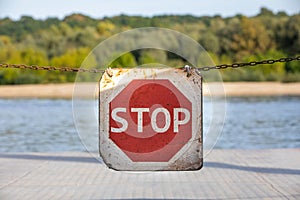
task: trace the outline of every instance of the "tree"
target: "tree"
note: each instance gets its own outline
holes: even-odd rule
[[[90,49],[86,48],[81,48],[77,49],[71,49],[69,50],[64,54],[60,56],[54,57],[50,60],[51,65],[57,66],[74,67],[80,67],[82,63],[88,55],[90,53]],[[73,73],[68,73],[62,76],[60,76],[62,75],[57,73],[55,74],[53,73],[49,75],[47,79],[49,79],[52,81],[61,82],[59,81],[67,82],[74,81],[75,79],[75,74]],[[90,63],[92,64],[96,63],[94,61]],[[91,66],[94,67],[96,66]],[[55,78],[58,77],[57,79]]]
[[[284,44],[283,45],[286,50],[290,53],[294,55],[296,55],[300,53],[300,15],[296,15],[296,16],[291,17],[286,24],[285,29],[286,30],[285,35],[283,40]]]
[[[220,31],[218,35],[222,38],[220,40],[221,42],[221,54],[227,54],[234,53],[236,58],[240,60],[245,56],[249,54],[253,54],[261,52],[263,53],[267,50],[272,46],[272,42],[263,24],[259,20],[253,19],[248,18],[243,16],[241,19],[234,18],[229,21],[228,24],[224,30]]]
[[[28,16],[24,16],[19,20],[12,20],[8,18],[0,19],[0,63],[17,63],[32,65],[53,65],[78,67],[93,47],[103,40],[115,33],[121,32],[135,27],[154,26],[168,28],[182,32],[200,43],[206,49],[217,64],[266,59],[298,55],[300,51],[300,13],[292,16],[282,12],[275,14],[270,10],[262,8],[259,14],[253,17],[246,17],[241,15],[225,18],[218,16],[211,17],[207,16],[200,17],[188,15],[165,15],[150,17],[119,15],[114,17],[106,17],[102,19],[96,19],[80,14],[73,14],[62,20],[55,18],[50,18],[43,20],[38,20]],[[229,81],[279,80],[290,81],[300,80],[300,67],[297,61],[284,64],[274,64],[268,67],[250,67],[246,69],[227,69],[221,71],[224,80]],[[157,62],[173,67],[181,67],[187,64],[187,60],[171,52],[166,52],[158,50],[137,50],[116,58],[109,66],[114,67],[134,67],[138,64]],[[12,84],[46,82],[57,82],[74,81],[75,75],[71,73],[17,70],[0,70],[0,80],[1,84],[7,83]],[[193,49],[188,45],[183,44],[179,39],[168,34],[160,34],[153,42],[146,38],[143,42],[153,43],[159,40],[164,46],[168,46],[175,53],[178,49],[184,52],[190,52],[191,58],[195,57]],[[89,56],[89,61],[84,63],[88,66],[97,66],[96,61],[100,62],[103,57],[111,56],[114,51],[118,51],[118,44],[114,47],[108,47],[103,50],[100,55]],[[198,66],[204,66],[209,63],[205,55],[202,60],[201,55],[196,55]],[[139,40],[124,40],[123,45],[130,45]],[[81,79],[88,82],[89,76],[82,75]],[[215,80],[215,76],[211,75],[211,80]]]
[[[123,68],[132,67],[136,67],[137,65],[137,63],[134,56],[133,57],[132,53],[128,52],[129,53],[126,53],[122,55],[113,61],[113,62],[108,66],[113,68],[118,67]]]
[[[97,26],[97,32],[102,36],[107,37],[111,35],[115,29],[116,27],[113,23],[106,21],[101,21],[103,22],[99,22]]]
[[[216,35],[213,34],[215,33],[209,32],[205,32],[207,33],[202,34],[200,39],[199,42],[206,50],[215,54],[219,54],[220,50],[220,46],[219,41]]]
[[[167,64],[167,55],[165,51],[161,50],[151,49],[147,49],[149,50],[143,50],[140,55],[138,60],[140,65],[150,63],[156,63]]]
[[[262,7],[259,14],[257,15],[260,16],[274,16],[274,13],[270,10],[264,7]]]

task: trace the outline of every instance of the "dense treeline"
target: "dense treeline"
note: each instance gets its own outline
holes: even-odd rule
[[[74,14],[66,17],[62,20],[55,18],[49,18],[45,20],[37,20],[25,15],[19,21],[14,21],[8,18],[0,19],[0,63],[20,63],[30,65],[51,65],[79,67],[82,61],[97,44],[114,34],[137,27],[161,27],[173,29],[186,34],[201,44],[210,54],[216,64],[248,61],[299,55],[300,51],[300,14],[290,16],[283,12],[275,13],[263,7],[257,16],[249,17],[238,15],[226,19],[219,16],[209,17],[197,17],[189,15],[183,16],[175,16],[177,15],[146,17],[122,15],[108,18],[95,19],[79,14]],[[223,79],[227,81],[300,81],[300,67],[298,61],[289,63],[279,63],[265,67],[253,67],[245,69],[227,69],[222,71]],[[74,81],[76,75],[72,73],[66,73],[7,69],[0,71],[0,84],[42,83],[53,82],[67,82]],[[185,60],[167,52],[155,50],[148,50],[128,53],[114,61],[110,66],[132,66],[152,62],[163,62],[174,67],[184,66]]]

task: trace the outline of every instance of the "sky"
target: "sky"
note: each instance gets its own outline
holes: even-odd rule
[[[49,1],[41,0],[0,0],[0,18],[9,17],[15,20],[19,19],[23,15],[31,16],[37,19],[44,19],[48,17],[55,17],[62,18],[73,13],[79,13],[87,15],[94,18],[100,18],[113,16],[121,14],[149,16],[167,14],[189,14],[197,16],[201,16],[206,15],[210,16],[219,15],[226,17],[233,16],[237,14],[242,14],[248,16],[252,16],[257,14],[261,7],[265,7],[275,12],[284,11],[289,14],[300,13],[300,0],[205,0],[207,1],[199,0],[104,0],[54,0]]]

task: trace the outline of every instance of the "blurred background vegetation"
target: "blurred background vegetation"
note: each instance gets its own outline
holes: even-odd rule
[[[47,65],[79,67],[84,59],[97,44],[114,34],[134,28],[143,27],[158,27],[169,28],[186,34],[201,44],[209,53],[216,64],[250,61],[299,55],[300,51],[300,14],[290,16],[283,12],[274,13],[263,7],[257,16],[249,17],[241,15],[225,18],[218,16],[209,17],[207,16],[197,17],[189,15],[167,15],[150,17],[130,16],[123,15],[100,19],[95,19],[79,14],[73,14],[61,20],[57,18],[49,18],[45,20],[38,20],[28,16],[23,16],[18,22],[7,18],[0,19],[0,63],[8,63],[34,65]],[[274,81],[289,82],[300,81],[300,70],[299,61],[289,63],[277,63],[271,66],[260,66],[241,69],[227,69],[221,71],[224,81]],[[16,84],[66,82],[74,82],[76,74],[69,73],[7,69],[0,71],[0,84]],[[152,62],[164,62],[173,67],[181,67],[185,64],[185,60],[173,54],[158,50],[145,50],[127,53],[113,62],[110,66],[117,67],[129,67]]]

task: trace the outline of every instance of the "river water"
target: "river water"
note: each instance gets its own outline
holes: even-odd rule
[[[85,151],[77,133],[73,120],[72,105],[72,100],[31,99],[0,99],[0,152],[22,152]],[[227,110],[225,123],[221,134],[216,144],[215,148],[253,149],[270,148],[300,148],[300,97],[236,97],[232,98],[227,98],[226,103]],[[204,99],[204,130],[207,129],[208,124],[205,119],[209,117],[206,111],[206,99]],[[91,139],[97,145],[97,137]]]

